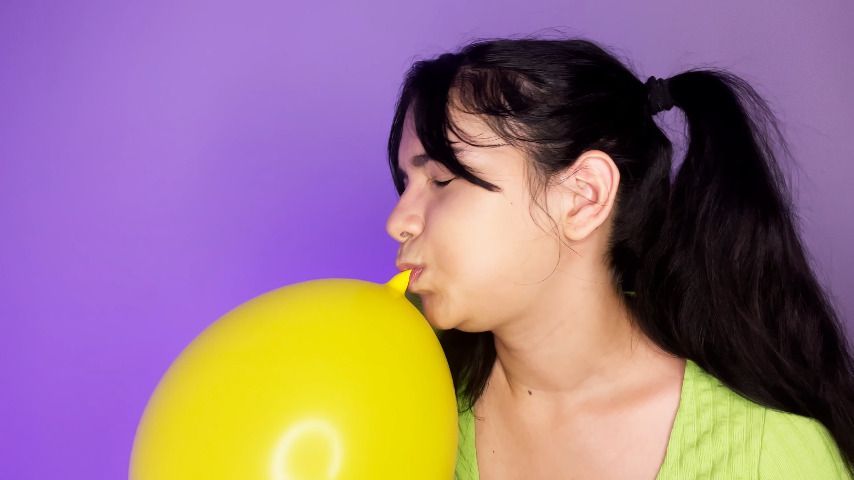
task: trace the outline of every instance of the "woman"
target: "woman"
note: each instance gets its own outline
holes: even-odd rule
[[[460,51],[413,64],[401,89],[388,144],[391,170],[400,199],[387,221],[387,232],[401,243],[397,267],[413,270],[409,290],[438,335],[449,362],[460,405],[460,445],[456,474],[461,479],[528,479],[851,478],[854,455],[854,363],[837,316],[811,270],[796,229],[785,181],[775,160],[774,141],[786,150],[768,107],[746,82],[722,70],[690,70],[667,79],[641,80],[611,53],[587,40],[497,40],[472,43]],[[684,112],[689,135],[686,156],[671,182],[672,146],[652,117],[675,106]]]

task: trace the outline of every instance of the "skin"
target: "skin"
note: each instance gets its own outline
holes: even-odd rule
[[[533,205],[527,180],[526,153],[509,145],[485,149],[458,142],[460,161],[481,178],[502,188],[494,193],[452,175],[441,163],[430,161],[419,167],[411,159],[424,151],[415,133],[410,110],[406,117],[398,161],[407,176],[406,188],[387,220],[387,233],[401,243],[399,261],[425,265],[420,277],[410,285],[410,292],[419,296],[423,314],[434,327],[472,332],[493,331],[497,356],[486,390],[474,407],[477,457],[481,479],[530,478],[654,478],[661,465],[678,406],[685,363],[661,350],[630,323],[630,315],[615,289],[604,260],[620,173],[612,159],[601,150],[586,151],[552,181],[540,202],[546,212]],[[502,143],[478,117],[451,109],[453,123],[475,142]],[[454,179],[444,188],[433,182]],[[452,132],[448,139],[460,141]]]

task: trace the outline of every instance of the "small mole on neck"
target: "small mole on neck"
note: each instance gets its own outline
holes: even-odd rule
[[[531,390],[528,390],[529,395],[533,395],[532,394]]]

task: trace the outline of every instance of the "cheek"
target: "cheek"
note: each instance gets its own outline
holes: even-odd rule
[[[467,289],[471,295],[480,290],[489,289],[496,282],[513,282],[539,280],[543,277],[535,278],[542,272],[543,256],[553,248],[549,243],[548,234],[537,227],[527,213],[498,194],[488,199],[455,199],[436,205],[430,213],[430,246],[431,260],[444,281]]]
[[[494,198],[484,199],[447,198],[444,202],[435,204],[429,212],[428,224],[429,240],[424,243],[429,246],[428,268],[432,268],[431,276],[424,275],[434,298],[425,298],[425,312],[438,322],[458,322],[472,315],[489,318],[501,313],[502,309],[523,300],[517,297],[529,288],[533,288],[551,273],[557,260],[556,240],[536,225],[525,208],[518,208],[520,202],[513,198],[513,205],[498,193]]]

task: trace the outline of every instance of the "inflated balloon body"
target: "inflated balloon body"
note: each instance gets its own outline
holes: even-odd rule
[[[411,271],[403,271],[384,285],[352,279],[322,279],[286,286],[258,296],[224,315],[196,337],[170,366],[150,398],[136,432],[129,472],[131,480],[241,479],[246,480],[452,479],[457,449],[457,420],[456,399],[448,364],[434,331],[418,310],[404,295]]]

